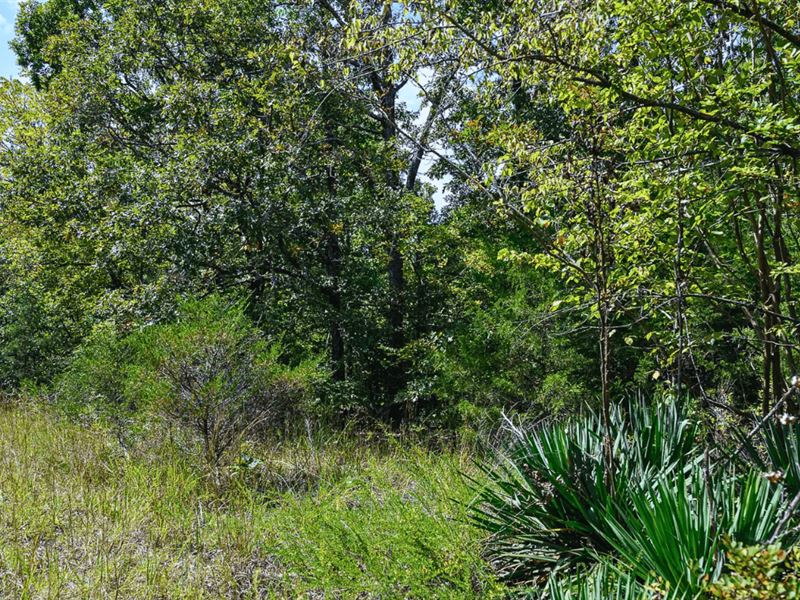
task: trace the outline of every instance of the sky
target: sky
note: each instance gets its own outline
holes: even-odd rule
[[[18,68],[16,62],[16,57],[9,47],[9,43],[14,35],[14,26],[19,0],[0,0],[0,77],[13,77],[18,75]]]
[[[446,204],[445,186],[450,180],[449,176],[443,179],[433,179],[427,175],[428,171],[435,162],[435,158],[429,154],[424,159],[420,166],[419,181],[432,184],[435,188],[433,195],[433,199],[437,210],[441,211]],[[420,111],[416,121],[419,126],[422,126],[428,114],[428,106],[421,107],[422,101],[422,96],[420,88],[410,80],[399,92],[398,98],[410,111]],[[429,72],[423,71],[420,78],[423,86],[429,82],[431,76]]]

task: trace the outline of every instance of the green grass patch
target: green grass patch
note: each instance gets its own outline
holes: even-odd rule
[[[279,598],[313,597],[346,598],[468,598],[502,594],[480,555],[481,534],[465,522],[463,505],[473,494],[459,473],[471,464],[464,455],[396,444],[366,444],[344,439],[317,446],[307,442],[275,447],[257,445],[247,449],[248,458],[235,466],[223,492],[218,489],[164,431],[148,437],[149,441],[127,450],[105,428],[86,428],[31,408],[0,410],[0,596],[23,598]]]

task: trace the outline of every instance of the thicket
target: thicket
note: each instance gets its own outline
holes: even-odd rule
[[[797,39],[790,2],[665,2],[657,5],[439,2],[389,3],[294,2],[286,6],[245,0],[134,2],[116,0],[30,1],[22,3],[14,46],[26,79],[3,83],[0,105],[3,132],[0,376],[7,387],[52,381],[100,322],[122,332],[171,319],[181,298],[229,292],[246,300],[246,312],[269,342],[280,340],[290,365],[322,356],[330,380],[320,397],[329,415],[451,427],[514,409],[543,413],[556,411],[634,391],[682,394],[746,411],[759,403],[762,413],[781,396],[796,366],[796,135]]]
[[[268,343],[244,312],[244,304],[236,299],[211,296],[202,300],[189,300],[178,305],[173,321],[122,334],[106,324],[97,327],[85,343],[77,349],[67,368],[56,379],[51,392],[52,401],[63,412],[85,422],[97,421],[114,426],[123,438],[155,423],[180,425],[198,437],[208,467],[217,472],[226,458],[238,449],[248,436],[296,434],[298,428],[295,421],[311,417],[318,383],[323,380],[318,361],[310,360],[293,366],[284,363],[281,343]]]

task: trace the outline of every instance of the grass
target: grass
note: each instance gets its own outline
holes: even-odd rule
[[[470,468],[468,458],[456,452],[434,453],[423,448],[333,440],[322,446],[300,443],[274,448],[255,446],[247,449],[247,458],[235,465],[223,492],[212,484],[171,435],[149,435],[150,442],[125,450],[106,428],[80,426],[28,406],[0,410],[0,597],[29,598],[457,598],[490,597],[503,594],[480,557],[481,533],[466,523],[463,504],[473,496],[459,471]]]

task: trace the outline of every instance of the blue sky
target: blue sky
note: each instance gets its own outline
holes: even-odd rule
[[[9,41],[14,37],[14,23],[16,16],[19,0],[0,0],[0,77],[12,77],[18,75],[18,69],[15,56],[9,47]]]

